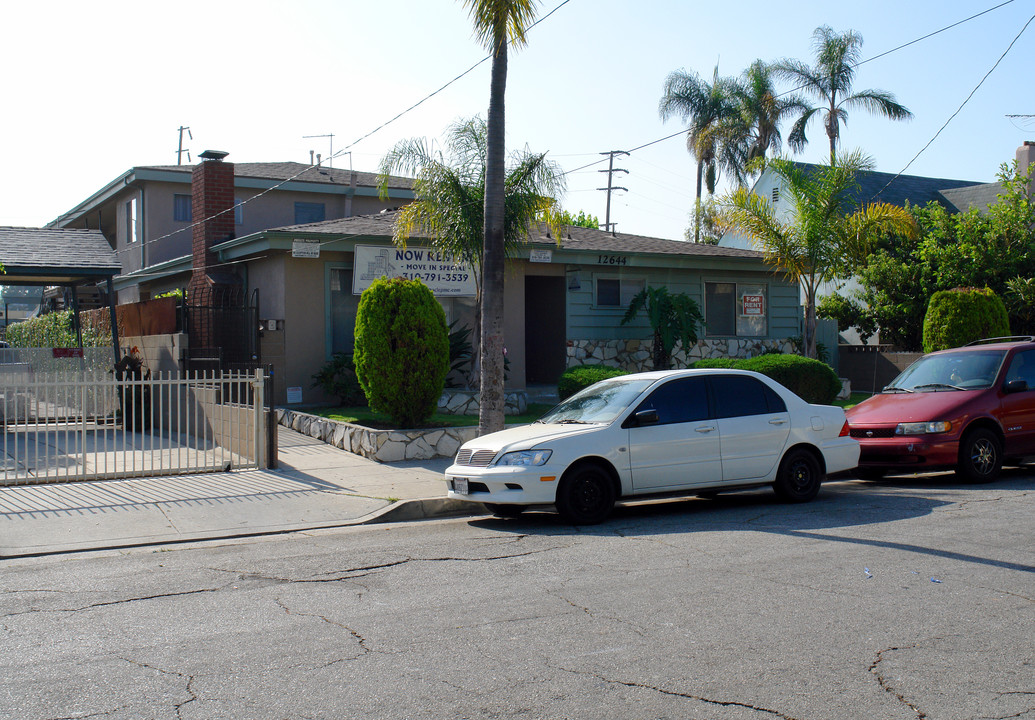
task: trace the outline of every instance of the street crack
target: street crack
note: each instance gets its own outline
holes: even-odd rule
[[[881,689],[894,697],[915,712],[919,720],[924,720],[928,717],[921,709],[905,698],[905,696],[894,688],[881,673],[878,666],[883,662],[886,654],[898,651],[915,649],[917,645],[905,647],[891,647],[878,651],[876,658],[872,664],[868,668],[869,672],[875,676]]]

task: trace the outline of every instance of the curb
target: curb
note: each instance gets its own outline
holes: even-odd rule
[[[481,515],[487,512],[480,504],[446,498],[431,498],[429,499],[415,499],[398,501],[352,523],[357,525],[409,521],[467,515]]]

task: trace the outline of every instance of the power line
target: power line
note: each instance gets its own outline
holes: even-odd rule
[[[958,108],[945,122],[934,135],[894,177],[873,197],[876,198],[896,179],[904,173],[913,163],[937,138],[948,125],[962,110],[969,102],[978,90],[999,65],[1029,26],[1035,19],[1034,14],[1021,29],[992,67],[982,78]]]

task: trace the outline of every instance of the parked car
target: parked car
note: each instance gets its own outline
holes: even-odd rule
[[[993,338],[963,347],[930,353],[913,363],[882,391],[847,411],[852,436],[861,443],[858,476],[872,479],[888,473],[917,472],[952,468],[965,481],[990,482],[998,476],[1004,463],[1015,463],[1035,454],[1035,337]]]
[[[512,517],[531,505],[553,504],[564,518],[576,524],[599,523],[610,514],[616,499],[666,493],[712,493],[723,489],[770,485],[786,501],[803,502],[814,499],[826,474],[850,469],[856,466],[860,445],[850,437],[842,408],[809,404],[778,383],[758,373],[732,370],[682,370],[633,374],[601,381],[566,399],[533,424],[497,432],[464,443],[445,474],[450,498],[482,503],[497,515]]]

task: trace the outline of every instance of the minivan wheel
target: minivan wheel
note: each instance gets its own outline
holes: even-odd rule
[[[603,469],[592,465],[586,465],[565,474],[561,480],[557,491],[556,506],[559,513],[567,521],[577,525],[597,524],[605,520],[612,510],[615,502],[615,492],[611,479]]]
[[[998,437],[994,432],[979,428],[966,433],[960,444],[958,465],[956,471],[957,476],[968,482],[975,483],[987,483],[993,481],[999,476],[1002,466],[1002,448]]]
[[[804,449],[797,449],[790,452],[783,458],[774,483],[773,488],[779,497],[788,502],[799,503],[811,501],[818,494],[822,480],[822,475],[818,461],[812,453]]]

